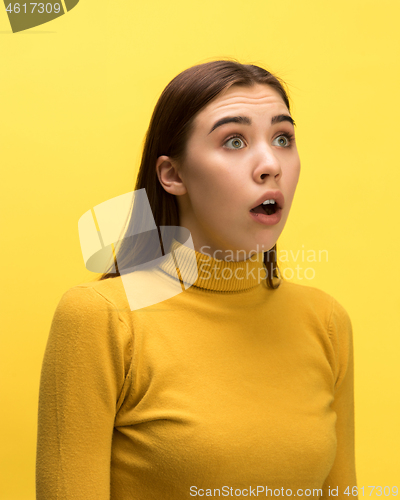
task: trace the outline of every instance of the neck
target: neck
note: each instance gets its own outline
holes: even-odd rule
[[[187,285],[187,287],[193,286],[205,289],[224,292],[231,291],[241,291],[249,289],[259,285],[262,280],[266,278],[266,274],[263,262],[263,252],[253,254],[247,259],[243,261],[232,261],[215,259],[209,255],[204,254],[186,246],[173,239],[170,253],[166,255],[159,266],[162,270],[176,279],[177,273],[181,281]]]

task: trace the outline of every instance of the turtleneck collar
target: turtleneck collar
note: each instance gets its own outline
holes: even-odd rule
[[[170,254],[158,265],[163,271],[177,280],[177,275],[186,285],[214,291],[229,292],[243,291],[257,286],[266,276],[263,260],[263,252],[255,254],[245,261],[228,261],[216,259],[207,254],[203,254],[184,245],[173,238]],[[196,272],[198,275],[196,279]]]

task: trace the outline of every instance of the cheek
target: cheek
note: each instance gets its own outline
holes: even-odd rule
[[[295,194],[299,178],[300,169],[296,166],[291,167],[293,168],[289,168],[283,172],[282,182],[281,187],[282,185],[282,190],[285,197],[285,204],[286,210],[290,210]]]
[[[294,192],[298,183],[300,174],[300,163],[296,162],[286,171],[286,175],[287,185],[289,189],[289,190]]]
[[[214,161],[214,162],[204,154],[198,155],[195,159],[194,155],[188,160],[186,174],[184,181],[194,210],[199,210],[207,214],[210,210],[213,210],[222,205],[229,195],[229,183],[226,175],[221,167]]]
[[[198,221],[210,228],[221,230],[223,226],[228,227],[232,224],[232,218],[235,217],[235,209],[237,210],[235,199],[226,183],[221,182],[221,177],[213,175],[204,176],[199,181],[197,185],[193,184],[190,196],[192,203],[193,214]]]
[[[293,166],[294,172],[294,176],[296,179],[296,184],[299,178],[301,167],[300,157],[299,156],[297,150],[296,151],[296,157]]]

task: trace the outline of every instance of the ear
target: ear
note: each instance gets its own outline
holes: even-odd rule
[[[181,195],[186,194],[187,190],[179,174],[178,167],[177,163],[169,157],[164,155],[158,158],[156,164],[156,172],[159,180],[164,189],[169,193],[175,195]]]

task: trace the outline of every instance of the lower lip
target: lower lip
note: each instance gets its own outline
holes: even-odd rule
[[[256,221],[262,224],[267,225],[274,225],[280,222],[282,214],[282,209],[278,209],[278,211],[273,214],[269,215],[263,214],[257,214],[253,212],[249,212],[251,217]]]

